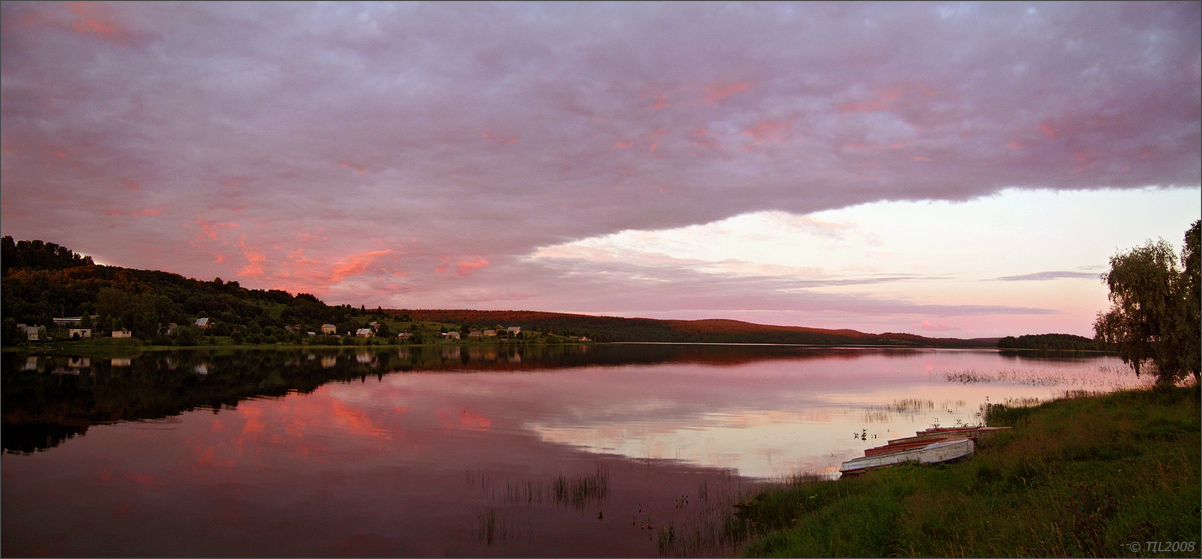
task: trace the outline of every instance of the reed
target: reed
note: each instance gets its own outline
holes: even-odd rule
[[[1193,542],[1195,553],[1202,549],[1202,514],[1198,505],[1202,435],[1198,386],[1190,386],[1064,399],[1030,407],[993,404],[984,411],[988,424],[1014,427],[980,442],[976,456],[962,463],[935,466],[905,465],[836,481],[801,477],[778,485],[737,505],[722,527],[729,537],[747,537],[743,553],[753,556],[1149,556],[1133,550],[1132,542]]]

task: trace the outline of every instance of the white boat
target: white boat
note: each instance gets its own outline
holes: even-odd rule
[[[955,438],[936,441],[918,448],[905,449],[848,460],[841,465],[840,472],[845,475],[859,473],[870,469],[910,462],[927,463],[931,464],[949,461],[971,456],[975,451],[975,444],[971,438]]]

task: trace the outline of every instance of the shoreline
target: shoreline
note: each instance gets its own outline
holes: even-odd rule
[[[1198,449],[1202,443],[1198,384],[1053,400],[1033,407],[990,406],[986,424],[1013,428],[981,441],[976,454],[967,460],[941,465],[902,465],[833,480],[811,475],[798,475],[739,504],[721,527],[725,536],[744,540],[743,554],[759,557],[776,556],[1139,556],[1130,542],[1176,542],[1202,550]]]

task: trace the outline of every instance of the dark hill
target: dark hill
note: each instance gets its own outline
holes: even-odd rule
[[[396,316],[407,316],[414,320],[441,322],[469,328],[517,327],[572,336],[584,336],[597,341],[624,342],[758,343],[891,346],[898,347],[996,347],[991,341],[925,337],[908,334],[872,334],[846,329],[835,330],[801,327],[765,325],[726,319],[680,320],[666,320],[601,316],[533,311],[487,311],[469,310],[402,309],[385,311]]]

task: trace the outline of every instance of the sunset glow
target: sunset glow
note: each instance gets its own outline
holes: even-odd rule
[[[516,309],[660,318],[730,318],[763,323],[958,337],[985,337],[1051,332],[1091,335],[1093,319],[1108,303],[1100,276],[1114,253],[1162,237],[1180,249],[1183,233],[1202,213],[1202,36],[1198,3],[754,3],[500,3],[208,3],[4,2],[3,11],[0,226],[4,235],[55,242],[103,263],[318,295],[325,303],[372,307]],[[223,464],[209,449],[198,448],[197,468]],[[466,427],[488,429],[487,418],[459,414]]]

